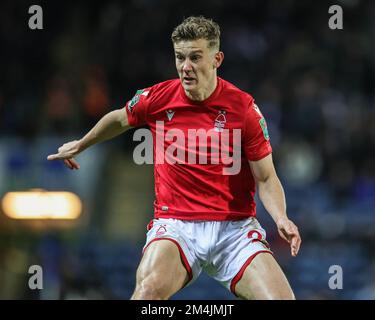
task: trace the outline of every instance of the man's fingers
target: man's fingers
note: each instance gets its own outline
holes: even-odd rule
[[[291,253],[293,257],[297,256],[300,246],[301,242],[301,240],[299,236],[294,236],[296,237],[293,237],[291,245]]]
[[[298,235],[298,231],[297,227],[293,224],[290,223],[290,224],[285,225],[283,229],[284,229],[285,233],[285,234],[289,239],[295,235]]]
[[[66,166],[70,169],[73,169],[73,167],[69,160],[68,159],[64,159],[63,161]]]
[[[290,243],[292,238],[292,237],[297,233],[290,228],[286,227],[285,227],[281,229],[281,232],[284,237],[285,240],[289,243]]]
[[[58,148],[58,152],[55,154],[51,154],[47,156],[47,160],[63,160],[63,162],[68,168],[73,169],[79,169],[80,167],[78,163],[74,160],[73,156],[78,153],[78,143],[80,142],[75,140],[64,144]]]
[[[293,223],[289,223],[287,224],[283,224],[280,228],[280,234],[284,240],[285,240],[290,244],[291,250],[291,255],[295,257],[298,253],[300,247],[301,241],[301,240],[298,229]]]
[[[72,158],[68,159],[65,159],[63,160],[65,165],[69,168],[72,169],[79,169],[80,167],[78,163]]]
[[[80,167],[80,165],[76,162],[74,158],[65,158],[63,157],[59,154],[50,154],[52,155],[48,155],[47,160],[63,160],[64,163],[68,168],[73,169],[79,169]]]
[[[289,243],[290,243],[289,236],[287,232],[283,229],[282,229],[278,231],[280,232],[279,233],[282,238]]]
[[[294,257],[297,256],[298,252],[299,252],[300,244],[299,242],[298,244],[292,245],[291,250],[292,257],[293,255]]]
[[[79,169],[80,167],[80,165],[76,162],[74,158],[72,158],[68,159],[68,160],[74,169]]]
[[[59,154],[51,154],[53,155],[48,155],[47,160],[54,160],[59,159]]]
[[[294,226],[293,234],[292,235],[290,245],[291,243],[291,250],[292,256],[296,256],[298,253],[301,243],[301,238],[298,231],[297,227]]]
[[[291,242],[291,252],[293,256],[295,256],[297,249],[297,241],[296,237],[294,237]]]

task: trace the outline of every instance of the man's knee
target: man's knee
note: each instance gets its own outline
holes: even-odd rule
[[[290,287],[289,290],[286,294],[285,294],[281,296],[278,300],[296,300],[294,293]]]
[[[280,284],[280,282],[276,285],[271,284],[266,282],[262,283],[258,283],[255,285],[247,285],[247,286],[243,284],[236,289],[236,294],[239,298],[247,300],[296,300],[295,296],[288,282],[282,281]]]
[[[272,300],[296,300],[295,296],[288,282],[287,281],[283,281],[283,283],[279,283],[279,287],[274,287],[269,289],[268,295],[263,296],[263,299]]]
[[[169,298],[172,294],[172,284],[169,284],[162,276],[154,274],[150,274],[146,276],[138,278],[137,281],[135,290],[132,299],[141,300],[165,300]]]

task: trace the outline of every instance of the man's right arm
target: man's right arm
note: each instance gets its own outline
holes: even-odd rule
[[[127,115],[125,109],[123,108],[108,113],[102,118],[96,124],[82,139],[69,142],[65,144],[58,149],[58,153],[50,155],[46,158],[49,160],[63,160],[66,166],[72,169],[79,169],[79,164],[74,159],[75,156],[92,145],[112,138],[126,131],[129,127]]]

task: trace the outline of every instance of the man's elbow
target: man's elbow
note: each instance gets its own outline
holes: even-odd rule
[[[258,184],[265,184],[270,183],[279,182],[279,179],[276,173],[277,172],[267,172],[267,173],[261,176],[258,176],[257,179],[256,178]]]
[[[115,121],[119,123],[121,127],[122,128],[126,129],[129,125],[128,122],[128,118],[126,110],[123,108],[121,109],[119,109],[112,111],[112,115]]]

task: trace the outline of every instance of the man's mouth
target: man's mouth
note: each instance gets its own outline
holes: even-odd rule
[[[191,77],[183,77],[183,81],[187,82],[191,82],[195,80],[195,78]]]

